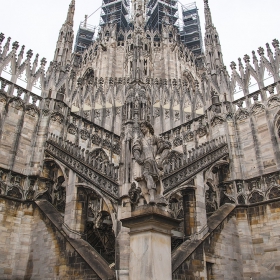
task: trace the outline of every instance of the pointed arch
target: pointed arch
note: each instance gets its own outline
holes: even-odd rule
[[[264,87],[266,87],[274,83],[274,80],[272,72],[269,68],[265,67],[264,66],[263,81]]]
[[[96,93],[95,95],[94,102],[94,109],[101,109],[105,106],[104,101],[103,90],[100,88],[99,88]]]
[[[255,75],[251,75],[253,74],[249,75],[248,84],[248,90],[249,94],[259,90],[259,85],[256,78],[255,79]]]
[[[202,101],[200,96],[198,94],[196,97],[195,104],[194,108],[195,114],[199,116],[199,115],[203,115],[204,114],[204,110],[203,101]]]

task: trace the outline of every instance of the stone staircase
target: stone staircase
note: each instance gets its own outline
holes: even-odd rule
[[[94,248],[89,245],[85,240],[81,239],[73,239],[66,235],[62,229],[63,221],[63,216],[56,210],[54,206],[47,201],[43,200],[34,201],[35,203],[43,213],[51,222],[70,244],[74,249],[91,268],[101,279],[107,280],[111,280],[115,279],[115,275],[114,271],[110,269],[109,264],[96,252]]]
[[[175,272],[183,263],[197,248],[200,245],[207,240],[207,239],[225,220],[232,212],[235,208],[236,206],[233,204],[225,204],[221,207],[211,216],[208,219],[207,225],[209,230],[208,231],[203,238],[195,240],[188,240],[183,243],[176,249],[172,252],[172,271]]]

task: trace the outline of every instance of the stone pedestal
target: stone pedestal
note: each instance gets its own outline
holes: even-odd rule
[[[153,206],[149,205],[145,205],[132,212],[132,217],[121,220],[124,227],[130,228],[130,250],[129,273],[129,280],[141,280],[145,279],[154,280],[168,280],[172,279],[171,256],[171,230],[179,225],[179,221],[171,217],[170,213],[156,205]]]

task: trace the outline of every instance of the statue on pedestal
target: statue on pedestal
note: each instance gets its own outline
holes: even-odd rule
[[[152,204],[158,203],[167,204],[163,196],[163,187],[162,183],[163,171],[163,162],[169,153],[170,149],[170,144],[164,140],[154,135],[154,130],[152,126],[149,122],[145,121],[140,124],[140,129],[142,133],[141,137],[135,140],[132,150],[135,161],[134,168],[134,180],[138,182],[141,189],[146,202]]]
[[[142,5],[138,5],[138,7],[135,14],[134,25],[135,29],[142,28],[144,24],[144,13],[142,7]]]

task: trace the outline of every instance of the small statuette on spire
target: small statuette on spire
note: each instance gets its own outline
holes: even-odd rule
[[[67,16],[66,23],[71,25],[72,27],[74,23],[74,19],[75,5],[75,0],[72,0],[69,6],[68,12]]]
[[[135,28],[142,28],[144,23],[144,13],[142,7],[142,6],[143,5],[139,4],[135,13],[134,24]]]

